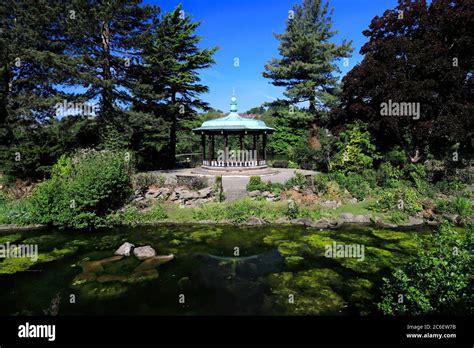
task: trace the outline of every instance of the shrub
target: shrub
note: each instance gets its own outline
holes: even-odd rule
[[[372,142],[372,138],[367,129],[367,125],[361,122],[356,122],[356,123],[348,125],[347,130],[339,134],[339,141],[336,143],[337,151],[333,161],[329,164],[332,170],[339,170],[345,173],[350,172],[358,172],[364,169],[368,169],[372,168],[374,160],[379,158],[375,145]]]
[[[404,186],[406,187],[402,187],[394,189],[387,189],[379,190],[379,200],[371,207],[376,210],[384,212],[391,211],[398,209],[410,215],[413,215],[419,212],[423,209],[422,205],[419,202],[419,195],[417,191],[413,188]]]
[[[293,169],[297,169],[299,168],[298,164],[292,161],[288,161],[288,168]]]
[[[441,314],[447,315],[460,314],[474,314],[474,298],[472,284],[473,266],[470,253],[472,246],[472,227],[467,228],[464,234],[452,229],[446,222],[440,226],[438,231],[429,238],[423,239],[418,238],[417,256],[404,268],[393,272],[391,278],[384,278],[384,284],[382,288],[382,298],[378,306],[385,314],[394,315],[412,315]]]
[[[403,170],[397,167],[394,167],[390,162],[385,162],[380,165],[377,171],[377,181],[379,186],[384,187],[392,188],[400,186],[399,181],[403,179]]]
[[[208,178],[204,177],[195,176],[189,175],[177,175],[176,177],[177,181],[177,185],[179,186],[183,185],[188,187],[193,190],[200,190],[209,186]]]
[[[289,219],[294,219],[298,217],[298,215],[299,211],[298,206],[292,199],[288,200],[288,203],[286,215]]]
[[[217,176],[216,175],[213,189],[214,193],[214,197],[215,196],[217,201],[220,202],[224,201],[225,200],[225,196],[223,190],[222,176]]]
[[[133,188],[136,189],[142,190],[147,188],[153,185],[160,186],[160,187],[164,185],[166,180],[166,178],[164,175],[151,172],[141,172],[143,173],[139,173],[132,175],[131,179]]]
[[[458,214],[462,218],[470,217],[473,213],[473,209],[472,204],[467,198],[463,197],[452,197],[446,201],[439,201],[437,206],[435,210],[438,213],[445,213]]]
[[[268,184],[262,181],[260,176],[252,176],[249,178],[249,182],[247,186],[247,191],[256,191],[254,190],[266,191],[268,188]]]
[[[328,175],[326,174],[318,174],[320,175],[315,175],[313,178],[313,182],[314,188],[317,193],[323,194],[327,192],[327,187],[328,183],[330,180]]]
[[[350,192],[352,196],[359,200],[363,200],[369,194],[371,190],[370,186],[362,176],[358,174],[353,173],[346,175],[339,172],[333,173],[333,178],[337,181],[338,185]]]
[[[0,224],[6,224],[27,225],[33,223],[34,208],[31,203],[30,199],[25,198],[20,200],[10,201],[6,199],[0,199]]]
[[[466,185],[460,181],[456,180],[452,181],[445,180],[441,180],[435,184],[435,189],[436,189],[445,194],[450,195],[458,192],[463,190],[464,189]]]
[[[296,171],[295,176],[286,181],[285,186],[287,188],[297,187],[301,190],[303,190],[308,187],[309,183],[310,184],[307,177],[301,173]]]
[[[405,212],[401,211],[393,211],[389,217],[389,221],[396,224],[401,223],[407,221],[409,217]]]
[[[288,168],[289,162],[286,160],[274,160],[273,163],[273,167],[276,168]]]
[[[389,162],[393,165],[398,166],[402,166],[406,163],[408,162],[408,156],[406,152],[399,146],[395,146],[392,150],[388,151],[383,157],[384,161]]]
[[[79,152],[74,157],[63,157],[52,169],[52,178],[36,186],[31,197],[35,210],[35,220],[41,223],[54,224],[60,227],[85,228],[99,227],[107,223],[105,217],[113,211],[123,205],[132,192],[130,176],[132,170],[129,152],[119,151],[97,151],[91,150]]]

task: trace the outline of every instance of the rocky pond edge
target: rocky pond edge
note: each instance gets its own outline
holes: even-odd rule
[[[355,215],[351,213],[341,213],[339,218],[323,218],[318,220],[314,220],[307,218],[299,218],[295,219],[279,218],[274,221],[269,221],[256,217],[251,217],[244,221],[239,222],[235,222],[228,220],[217,221],[211,220],[197,220],[187,221],[173,220],[158,220],[133,224],[123,224],[117,226],[133,226],[131,227],[162,225],[173,225],[177,224],[186,225],[233,225],[237,226],[280,225],[297,225],[321,229],[331,229],[340,227],[344,225],[354,225],[373,226],[388,229],[405,229],[427,227],[433,227],[438,225],[442,222],[435,220],[426,221],[420,218],[410,217],[408,221],[396,224],[386,222],[380,217],[374,217],[367,215]],[[22,225],[8,224],[6,225],[0,225],[0,232],[7,231],[24,231],[39,230],[47,228],[47,225]],[[445,218],[455,225],[460,225],[456,219]]]

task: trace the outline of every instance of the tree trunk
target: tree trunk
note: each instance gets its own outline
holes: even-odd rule
[[[102,25],[101,31],[103,54],[103,77],[104,81],[110,82],[112,77],[110,63],[110,30],[108,21],[104,21]],[[112,84],[108,82],[106,86],[102,87],[101,100],[101,114],[107,121],[111,121],[113,115],[112,88]]]
[[[176,93],[172,91],[171,101],[172,103],[170,119],[171,121],[170,129],[169,152],[169,164],[174,167],[176,164],[176,138],[177,128],[176,105]]]
[[[317,150],[321,149],[321,143],[319,139],[319,127],[317,123],[316,116],[316,109],[314,99],[310,100],[309,111],[312,116],[313,114],[313,120],[310,126],[309,133],[309,138],[308,140],[310,149],[311,148]]]

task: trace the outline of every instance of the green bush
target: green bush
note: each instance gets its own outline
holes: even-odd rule
[[[322,194],[326,193],[327,191],[327,187],[330,180],[329,176],[326,174],[318,174],[313,177],[313,181],[314,189],[317,193]]]
[[[34,188],[31,199],[35,210],[35,220],[41,223],[52,224],[62,227],[71,227],[77,229],[99,227],[107,223],[106,216],[123,205],[132,192],[130,176],[132,170],[129,152],[119,151],[98,151],[90,150],[80,152],[71,158],[63,156],[53,168],[52,177]]]
[[[34,208],[31,203],[31,199],[25,198],[24,199],[15,201],[10,201],[6,199],[0,199],[0,224],[6,224],[27,225],[33,223]]]
[[[405,267],[392,273],[390,278],[384,278],[384,284],[382,288],[382,297],[378,307],[384,313],[390,315],[429,315],[434,314],[439,315],[474,314],[473,275],[473,266],[471,253],[472,247],[472,227],[467,228],[464,233],[458,232],[445,223],[430,238],[422,239],[418,238],[417,256]]]
[[[299,213],[299,208],[297,204],[292,200],[288,200],[288,203],[286,215],[289,219],[294,219],[298,217]]]
[[[345,189],[351,193],[351,195],[359,200],[363,200],[370,194],[371,188],[368,182],[361,175],[354,173],[349,174],[345,175],[344,173],[337,172],[332,176],[339,185],[341,187]]]
[[[292,161],[288,161],[288,168],[293,169],[297,169],[299,168],[298,164]]]
[[[297,187],[301,190],[303,190],[308,187],[310,183],[307,177],[301,173],[296,171],[295,176],[294,176],[285,182],[284,186],[289,189],[296,186]]]
[[[274,160],[273,163],[273,167],[276,168],[288,168],[289,162],[286,160]]]
[[[450,195],[458,192],[463,190],[464,189],[466,185],[460,181],[456,180],[452,181],[448,180],[441,180],[435,184],[435,189],[445,194]]]
[[[472,204],[469,199],[461,196],[459,197],[452,197],[446,201],[439,201],[437,207],[435,208],[435,212],[440,213],[448,213],[455,214],[459,215],[462,219],[469,217],[474,213]]]
[[[397,209],[402,211],[410,215],[414,215],[419,212],[423,209],[422,205],[419,202],[420,198],[418,193],[415,189],[410,187],[405,186],[400,188],[392,189],[378,189],[378,201],[372,205],[372,208],[378,211],[385,212],[389,211],[393,211]]]
[[[247,199],[235,201],[228,203],[210,203],[203,205],[195,210],[193,213],[193,219],[198,220],[226,221],[230,221],[234,223],[245,221],[251,217],[257,217],[267,221],[272,221],[285,215],[287,211],[287,206],[281,203],[277,203],[262,201]]]
[[[382,187],[393,188],[400,186],[400,180],[402,180],[404,176],[403,170],[399,168],[394,166],[388,162],[383,162],[379,167],[377,171],[377,181],[378,185]]]
[[[373,167],[373,161],[379,158],[375,145],[372,142],[372,137],[367,129],[367,125],[361,122],[347,125],[347,130],[339,134],[339,140],[336,144],[337,152],[333,160],[330,164],[330,169],[335,170],[339,170],[345,173],[350,172],[359,172],[364,169],[369,169]]]
[[[247,191],[256,191],[254,190],[266,191],[268,188],[268,184],[262,181],[260,176],[252,176],[249,178],[249,182],[247,185]]]
[[[136,189],[141,189],[139,190],[145,189],[153,185],[160,186],[160,187],[164,185],[166,180],[166,178],[164,175],[151,172],[141,172],[143,173],[139,173],[132,175],[131,179],[133,188]]]

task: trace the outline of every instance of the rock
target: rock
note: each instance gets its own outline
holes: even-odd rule
[[[264,197],[268,197],[270,194],[271,196],[271,192],[267,191],[265,191],[260,194]]]
[[[262,219],[252,216],[243,223],[246,225],[260,225],[265,224],[265,221]]]
[[[359,223],[370,223],[371,221],[371,220],[370,216],[360,215],[356,215],[353,220],[354,222]]]
[[[202,189],[197,192],[200,198],[207,198],[211,196],[213,192],[213,188],[212,187],[208,187],[203,189]]]
[[[156,196],[154,197],[166,200],[170,195],[171,194],[171,190],[169,188],[165,187],[162,187],[156,191]]]
[[[354,219],[354,215],[350,213],[341,213],[340,215],[340,219],[344,221],[345,222],[352,222]]]
[[[427,221],[427,224],[430,226],[439,226],[440,224],[440,222],[436,220],[431,220]]]
[[[152,198],[156,198],[157,196],[158,190],[150,188],[149,188],[147,192],[145,194],[145,198],[149,199]]]
[[[260,197],[262,194],[260,190],[253,190],[255,191],[250,191],[248,194],[249,197]]]
[[[133,252],[136,257],[140,260],[144,260],[156,256],[156,253],[154,249],[150,246],[142,246],[144,247],[140,247],[134,248]]]
[[[354,197],[354,198],[349,199],[348,202],[350,204],[354,204],[358,202],[358,199]]]
[[[169,200],[174,201],[178,200],[179,198],[179,196],[177,192],[175,191],[173,192],[172,192],[169,198]]]
[[[450,222],[454,224],[458,224],[460,221],[459,215],[455,214],[443,214],[443,218],[447,219]]]
[[[291,222],[293,224],[295,224],[307,226],[311,226],[313,223],[313,221],[311,219],[307,218],[299,218],[297,219],[292,219]]]
[[[327,200],[329,201],[325,201],[321,203],[320,204],[320,205],[327,208],[334,209],[335,209],[342,205],[341,204],[339,201],[333,201]]]
[[[325,219],[321,219],[317,221],[312,223],[311,226],[316,228],[320,228],[322,229],[334,227],[338,225],[338,221],[337,220]]]
[[[162,255],[149,258],[145,260],[138,266],[134,269],[134,272],[139,272],[148,270],[153,269],[158,266],[163,264],[169,262],[174,259],[174,254],[169,254],[171,255]]]
[[[179,198],[185,201],[187,200],[191,200],[196,199],[200,197],[198,192],[188,191],[187,191],[184,190],[179,192]]]
[[[114,254],[116,255],[125,256],[130,256],[131,251],[134,246],[133,244],[126,242],[120,246],[115,252]]]

